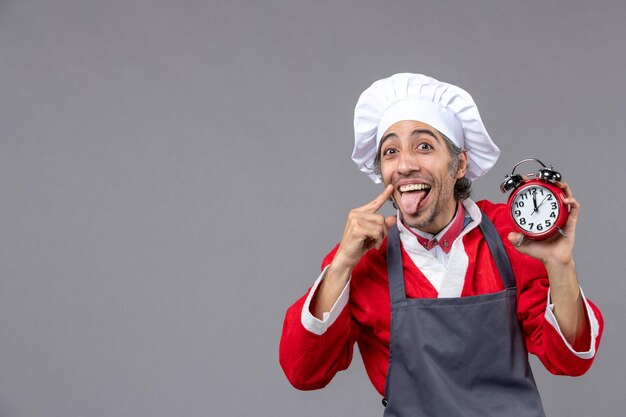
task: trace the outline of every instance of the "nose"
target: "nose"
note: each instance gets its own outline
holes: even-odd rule
[[[403,175],[407,175],[414,171],[419,171],[420,169],[418,161],[416,157],[409,152],[405,150],[399,154],[398,164],[397,168],[398,174]]]

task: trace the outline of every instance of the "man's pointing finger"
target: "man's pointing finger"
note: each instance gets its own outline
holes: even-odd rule
[[[389,184],[383,191],[382,193],[373,200],[360,208],[359,210],[374,213],[378,211],[390,197],[394,191],[393,185]]]

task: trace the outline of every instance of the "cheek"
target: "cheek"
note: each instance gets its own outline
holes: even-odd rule
[[[381,175],[384,184],[389,184],[391,181],[394,172],[393,168],[389,162],[384,163],[386,164],[381,164]]]

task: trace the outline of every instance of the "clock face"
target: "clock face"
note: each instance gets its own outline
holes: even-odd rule
[[[511,204],[511,211],[512,217],[518,227],[527,233],[541,235],[554,228],[559,217],[561,206],[555,194],[547,188],[540,185],[531,185],[518,189]]]

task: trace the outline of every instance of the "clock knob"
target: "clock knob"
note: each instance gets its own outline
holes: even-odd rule
[[[540,178],[546,181],[552,182],[556,182],[561,181],[562,177],[560,173],[552,169],[552,166],[548,167],[550,168],[546,168],[539,170],[539,178]]]
[[[506,193],[520,185],[524,180],[522,176],[518,174],[516,174],[509,176],[509,174],[505,175],[505,181],[500,185],[500,189],[502,193]]]

